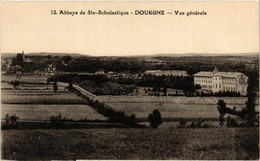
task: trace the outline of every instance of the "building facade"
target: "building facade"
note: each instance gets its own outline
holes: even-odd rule
[[[194,77],[194,84],[197,84],[201,86],[202,88],[202,90],[215,93],[216,92],[238,92],[242,95],[246,95],[247,93],[248,81],[248,77],[242,73],[238,72],[220,72],[215,68],[216,69],[212,72],[202,71],[193,75]]]
[[[188,76],[187,72],[182,70],[149,70],[145,71],[145,74],[149,74],[157,76],[181,76],[185,77]]]

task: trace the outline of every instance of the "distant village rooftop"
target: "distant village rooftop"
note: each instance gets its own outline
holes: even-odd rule
[[[149,70],[145,71],[145,74],[149,74],[159,76],[188,76],[187,71],[181,70]]]

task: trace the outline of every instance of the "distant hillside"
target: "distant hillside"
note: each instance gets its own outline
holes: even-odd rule
[[[1,57],[4,58],[10,58],[15,57],[17,53],[1,53]]]
[[[27,53],[24,55],[33,55],[48,56],[48,55],[55,56],[68,56],[68,55],[72,57],[88,57],[88,55],[86,55],[75,53],[53,53],[45,52],[42,52],[38,53]]]
[[[39,56],[49,56],[47,55],[56,56],[68,56],[68,55],[72,57],[89,57],[89,55],[85,55],[76,53],[58,53],[44,52],[41,52],[37,53],[25,53],[25,55],[34,56],[38,55]],[[10,57],[14,57],[18,54],[16,53],[3,53],[2,52],[1,57],[6,58]]]
[[[223,54],[219,53],[186,53],[182,54],[162,54],[148,55],[154,57],[160,56],[167,57],[177,57],[190,56],[188,57],[195,56],[259,56],[259,53],[227,53]]]
[[[183,54],[161,54],[141,55],[121,56],[97,56],[100,57],[122,57],[132,57],[139,58],[151,61],[151,60],[148,59],[153,59],[154,62],[156,60],[153,58],[160,57],[202,57],[227,56],[236,56],[259,57],[259,53],[228,53],[224,54],[212,53],[185,53]],[[70,55],[72,57],[76,57],[74,58],[81,57],[92,57],[93,56],[88,55],[81,54],[77,53],[58,53],[44,52],[41,52],[37,53],[25,53],[25,55],[36,55],[45,56],[49,55],[54,56],[66,56]],[[17,53],[1,53],[1,57],[6,57],[4,58],[12,57],[16,56]],[[94,55],[93,55],[94,58],[95,57]]]

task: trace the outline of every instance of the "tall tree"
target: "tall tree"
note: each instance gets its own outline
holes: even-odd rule
[[[58,89],[57,81],[55,81],[53,85],[53,89],[55,93]]]
[[[153,112],[149,114],[148,119],[150,123],[150,126],[153,128],[157,128],[161,123],[162,125],[162,120],[163,122],[161,115],[161,114],[158,109],[154,109],[156,110],[153,110]]]

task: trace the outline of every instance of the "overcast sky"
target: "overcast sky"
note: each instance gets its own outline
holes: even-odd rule
[[[32,52],[52,52],[77,53],[100,56],[103,55],[139,55],[162,54],[201,53],[244,53],[259,52],[259,2],[253,2],[150,2],[56,2],[2,2],[1,11],[1,53],[12,52],[17,53],[23,50],[27,53]],[[141,9],[164,10],[171,13],[175,10],[186,11],[203,11],[207,12],[207,16],[177,16],[173,15],[157,16],[137,16],[133,15],[127,16],[86,16],[50,15],[52,9],[61,10],[79,11],[98,10],[118,10],[132,12]]]

